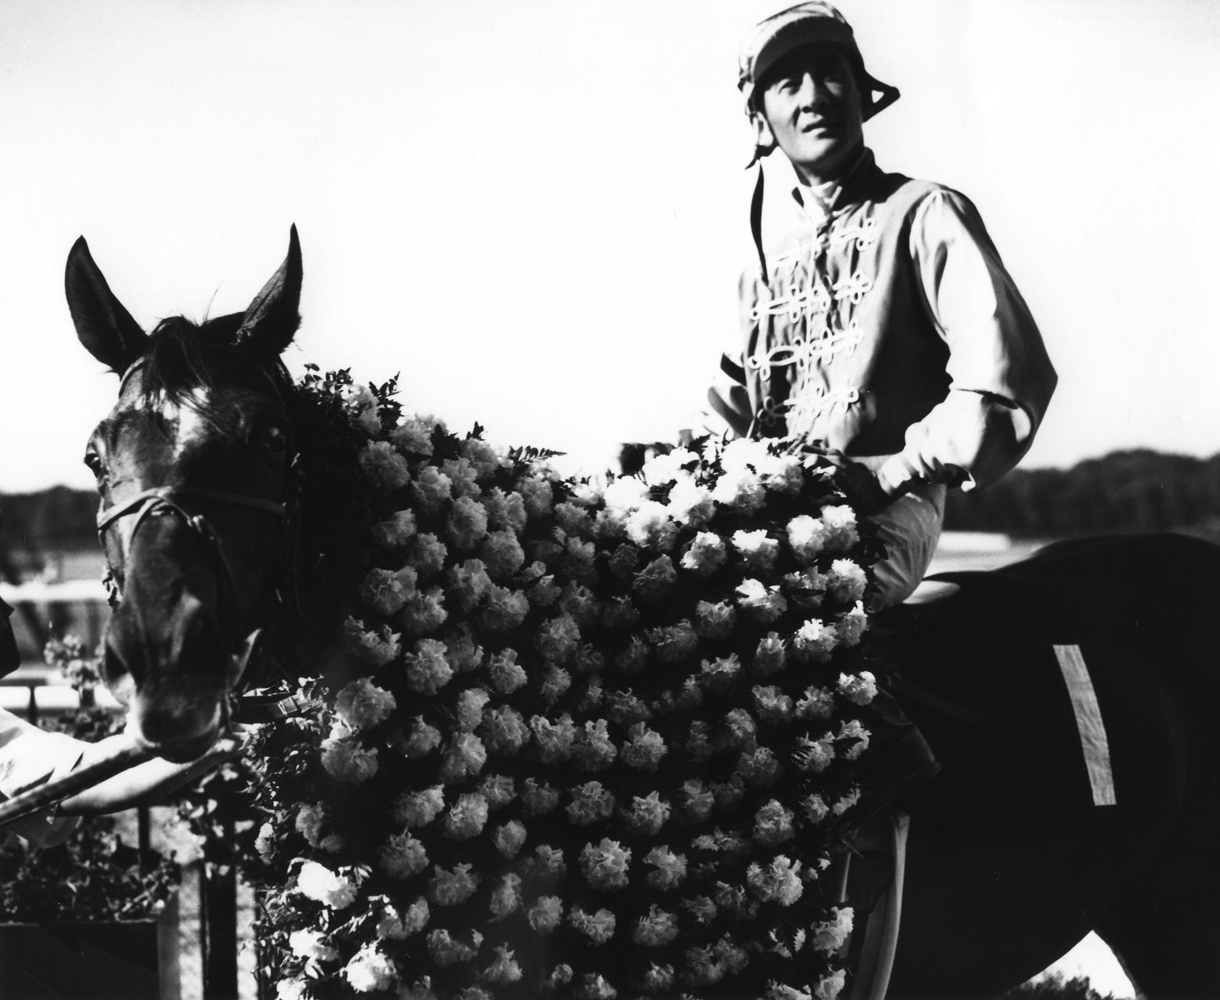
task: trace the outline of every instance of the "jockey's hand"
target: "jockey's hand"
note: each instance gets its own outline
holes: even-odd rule
[[[838,450],[818,445],[806,445],[806,449],[819,455],[835,468],[831,480],[845,494],[854,510],[864,516],[877,514],[889,507],[905,490],[890,493],[882,485],[877,476],[862,464],[854,461]]]
[[[843,491],[855,511],[860,515],[869,516],[877,514],[889,507],[900,495],[887,493],[875,475],[863,465],[846,459],[842,464],[837,464],[832,478],[837,487]]]

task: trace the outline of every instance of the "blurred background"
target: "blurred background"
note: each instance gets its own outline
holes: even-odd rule
[[[0,596],[14,604],[27,665],[1,704],[14,709],[71,699],[38,664],[44,638],[69,632],[95,643],[104,622],[89,475],[79,460],[89,431],[110,407],[117,382],[78,346],[62,294],[63,261],[81,233],[119,298],[146,328],[178,312],[196,319],[241,310],[283,259],[290,223],[299,225],[305,261],[302,329],[285,359],[296,373],[306,361],[379,382],[398,372],[406,409],[437,414],[459,431],[479,420],[493,442],[559,448],[588,468],[604,467],[620,441],[667,441],[696,423],[721,348],[736,335],[735,279],[747,256],[751,140],[735,85],[737,46],[746,29],[783,5],[752,0],[643,2],[420,0],[404,3],[4,0],[0,8],[0,152],[4,183],[0,254]],[[983,494],[955,499],[938,568],[991,567],[1067,534],[1170,528],[1220,538],[1220,423],[1213,380],[1220,366],[1211,290],[1220,220],[1220,18],[1207,0],[842,0],[871,74],[902,89],[902,99],[865,128],[881,167],[955,186],[973,199],[1042,329],[1061,381],[1041,434],[1021,469]],[[1072,960],[1103,989],[1130,996],[1130,988],[1094,938]]]

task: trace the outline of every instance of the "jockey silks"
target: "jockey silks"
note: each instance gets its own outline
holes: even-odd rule
[[[740,339],[721,367],[746,388],[739,427],[751,436],[798,436],[839,450],[880,472],[883,485],[892,490],[913,473],[928,482],[957,482],[964,471],[966,488],[988,484],[1013,467],[1030,446],[1057,381],[1039,331],[969,199],[945,186],[881,171],[867,149],[842,182],[820,195],[798,184],[789,195],[767,199],[760,221],[759,261],[746,269],[740,284]]]

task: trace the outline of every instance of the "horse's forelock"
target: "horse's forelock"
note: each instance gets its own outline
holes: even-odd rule
[[[205,361],[205,352],[211,347],[233,347],[235,336],[241,320],[241,313],[212,319],[199,324],[180,316],[162,320],[149,336],[149,347],[141,362],[140,403],[152,409],[163,400],[174,404],[197,406],[197,389],[211,389],[215,384],[214,376]],[[273,381],[281,387],[291,380],[282,366],[276,366],[277,370],[269,373]]]

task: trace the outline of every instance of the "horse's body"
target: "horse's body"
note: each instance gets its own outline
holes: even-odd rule
[[[995,573],[942,576],[961,585],[961,593],[905,615],[894,642],[894,656],[909,683],[981,717],[965,720],[915,697],[905,703],[943,761],[944,770],[913,802],[905,907],[891,996],[988,996],[1036,974],[1094,929],[1114,950],[1137,985],[1148,997],[1220,996],[1220,852],[1215,848],[1220,816],[1220,743],[1214,717],[1220,694],[1220,549],[1187,537],[1167,535],[1089,540],[1053,546],[1032,559]],[[1088,667],[1108,737],[1115,805],[1095,805],[1067,690],[1052,646],[1078,646]]]
[[[909,700],[908,710],[928,735],[945,768],[914,800],[902,932],[890,990],[893,996],[988,996],[1017,984],[1055,960],[1092,928],[1110,942],[1149,997],[1220,996],[1220,875],[1216,850],[1218,749],[1213,719],[1220,680],[1220,549],[1190,539],[1164,537],[1058,547],[1002,573],[957,575],[961,592],[920,610],[898,612],[891,650],[905,681],[932,698]],[[167,385],[154,349],[111,293],[81,243],[69,261],[69,297],[81,339],[95,356],[126,376],[118,407],[95,437],[107,553],[123,593],[106,645],[107,678],[132,698],[134,735],[168,756],[188,757],[213,739],[241,663],[235,659],[247,634],[270,614],[286,548],[273,513],[293,495],[291,406],[285,407],[286,376],[276,359],[295,329],[301,263],[294,235],[290,259],[243,316],[224,317],[194,329],[195,367]],[[1072,709],[1053,651],[1054,645],[1079,647],[1090,672],[1109,737],[1116,805],[1095,805]]]

